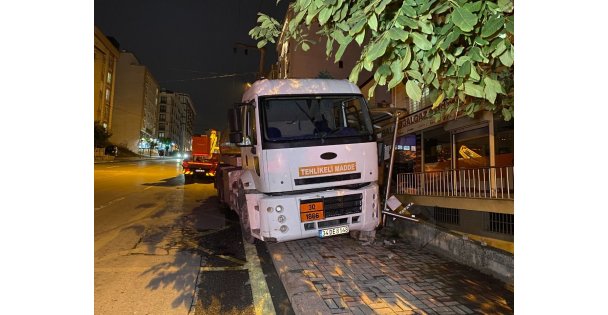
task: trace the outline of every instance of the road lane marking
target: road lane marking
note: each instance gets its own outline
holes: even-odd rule
[[[243,238],[243,242],[245,250],[247,263],[245,265],[248,270],[256,315],[272,314],[276,314],[270,293],[262,270],[261,265],[256,248],[254,245],[247,243]]]
[[[114,203],[122,200],[126,198],[125,197],[122,197],[115,199],[105,204],[98,207],[94,208],[94,211],[96,211],[104,208],[108,206],[109,206]]]

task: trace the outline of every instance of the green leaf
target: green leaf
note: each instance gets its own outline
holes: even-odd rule
[[[353,26],[349,32],[349,35],[353,36],[355,34],[359,33],[363,28],[367,22],[367,20],[363,17],[361,17]]]
[[[508,108],[503,108],[502,110],[502,114],[505,121],[509,121],[511,120],[513,115],[512,110],[506,109]]]
[[[412,29],[418,29],[418,23],[414,20],[408,17],[403,15],[399,15],[396,20],[396,22],[402,26],[406,26]]]
[[[417,17],[417,14],[414,8],[406,3],[404,1],[404,3],[401,8],[401,11],[406,15],[413,18]]]
[[[311,48],[310,47],[306,42],[302,42],[301,47],[303,51],[307,51]]]
[[[377,69],[376,73],[381,74],[379,75],[387,76],[391,74],[391,70],[389,65],[385,64],[383,64]]]
[[[383,0],[381,3],[374,8],[375,13],[379,15],[383,12],[387,4],[391,2],[393,0]]]
[[[411,50],[408,45],[405,48],[405,52],[404,56],[401,60],[401,68],[402,70],[406,69],[409,64],[411,60]]]
[[[484,59],[484,57],[480,48],[476,46],[470,48],[468,53],[467,54],[471,59],[472,60],[478,62],[482,62]]]
[[[257,48],[261,48],[265,46],[267,43],[267,41],[266,40],[262,40],[257,43]]]
[[[513,65],[514,59],[514,54],[512,46],[511,49],[508,50],[499,57],[500,60],[502,64],[508,67],[510,67]]]
[[[336,53],[335,57],[334,62],[337,62],[342,59],[341,58],[345,50],[348,46],[350,42],[349,40],[349,42],[344,44],[340,44],[339,48]]]
[[[422,74],[419,71],[415,70],[410,70],[406,71],[406,74],[416,80],[420,82],[424,81],[423,80]]]
[[[388,31],[388,35],[392,40],[396,40],[405,41],[408,37],[408,32],[405,31],[401,29],[394,27]]]
[[[513,1],[511,0],[498,0],[497,5],[498,3],[498,6],[502,12],[507,12],[509,13],[513,11]]]
[[[471,65],[470,61],[465,61],[460,67],[458,71],[458,77],[462,78],[466,78],[470,74],[471,70]]]
[[[324,7],[319,14],[318,19],[320,25],[323,26],[329,19],[330,18],[333,11],[333,10],[328,7]]]
[[[472,66],[471,69],[469,77],[472,81],[477,82],[481,79],[479,74],[477,72],[475,66]]]
[[[441,58],[439,54],[437,54],[433,59],[431,67],[431,71],[436,72],[439,68],[441,64]]]
[[[481,31],[481,36],[485,38],[489,37],[495,34],[502,29],[502,28],[504,24],[504,19],[502,16],[498,15],[494,15],[488,19],[484,24]]]
[[[416,82],[412,80],[408,80],[406,83],[406,92],[409,98],[415,101],[420,101],[422,93],[421,89]]]
[[[457,40],[460,35],[462,34],[460,30],[457,28],[456,28],[450,32],[446,37],[445,41],[440,45],[440,48],[444,50],[447,50],[452,43],[456,40]]]
[[[468,32],[472,30],[477,23],[478,19],[476,15],[472,14],[471,12],[466,9],[461,7],[456,7],[451,15],[452,21],[454,24],[464,32]]]
[[[426,3],[422,4],[419,8],[418,6],[417,13],[420,15],[426,14],[429,9],[436,1],[437,0],[426,0]]]
[[[514,16],[508,16],[506,22],[505,27],[508,32],[512,34],[514,34]]]
[[[389,43],[390,43],[390,39],[386,37],[384,37],[379,41],[375,42],[371,45],[369,49],[365,55],[365,60],[367,60],[371,62],[375,60],[384,54]]]
[[[482,3],[481,1],[476,1],[478,2],[470,3],[466,3],[463,7],[467,9],[468,11],[473,12],[471,13],[477,12],[481,9]]]
[[[344,36],[342,32],[339,30],[335,30],[332,34],[332,36],[340,45],[348,43],[352,40],[352,38]]]
[[[500,41],[496,47],[496,48],[492,54],[490,55],[495,58],[499,56],[505,51],[507,47],[506,46],[505,41]]]
[[[488,41],[484,39],[479,36],[475,38],[474,43],[481,46],[485,46],[489,44],[489,42]]]
[[[307,10],[308,12],[305,19],[306,25],[310,25],[312,21],[319,12],[322,9],[319,7],[314,6],[316,5],[310,5]]]
[[[373,61],[364,60],[363,63],[363,68],[370,72],[373,70]]]
[[[421,31],[426,34],[433,34],[433,25],[430,23],[425,21],[420,20],[419,19],[417,24],[420,26]]]
[[[359,75],[362,69],[362,65],[360,61],[359,64],[358,62],[354,68],[352,69],[348,80],[356,84],[358,80]]]
[[[372,30],[377,31],[378,22],[375,14],[372,14],[368,21],[368,24]]]
[[[329,56],[330,56],[332,51],[333,51],[333,47],[334,39],[330,38],[326,41],[326,55]]]
[[[495,90],[493,85],[490,85],[486,84],[484,88],[484,96],[490,103],[494,104],[497,94],[496,90]],[[484,82],[486,82],[486,79],[488,78],[484,78]]]
[[[398,85],[403,80],[404,76],[404,74],[401,68],[401,63],[398,61],[400,60],[396,60],[391,64],[390,69],[392,73],[392,78],[389,82],[387,87],[389,90]]]
[[[471,96],[481,98],[485,97],[484,96],[484,91],[482,86],[480,85],[475,84],[472,82],[468,81],[464,83],[464,93]]]
[[[415,45],[422,50],[427,50],[431,49],[432,45],[430,41],[428,41],[425,35],[415,32],[411,32],[410,34],[412,38]]]
[[[360,33],[356,35],[355,40],[358,43],[359,47],[362,43],[365,37],[365,29],[363,29]]]
[[[432,72],[428,72],[423,75],[425,85],[430,85],[436,77],[436,74]]]

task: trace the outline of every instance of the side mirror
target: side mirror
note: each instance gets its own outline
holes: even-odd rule
[[[241,132],[241,124],[240,120],[241,116],[240,110],[237,110],[236,108],[232,108],[228,110],[228,117],[229,127],[231,134],[231,142],[233,142],[232,139],[232,133],[235,132]]]

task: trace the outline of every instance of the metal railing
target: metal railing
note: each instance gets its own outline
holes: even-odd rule
[[[488,168],[466,169],[454,169],[442,171],[411,173],[403,173],[397,174],[397,185],[396,190],[397,194],[406,194],[431,196],[454,197],[479,198],[492,199],[514,199],[513,167],[486,167]]]

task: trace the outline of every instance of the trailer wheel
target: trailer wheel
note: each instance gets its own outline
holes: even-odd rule
[[[239,215],[240,223],[243,239],[248,243],[253,244],[255,243],[255,239],[251,233],[250,225],[249,223],[247,206],[246,201],[245,192],[243,186],[241,182],[239,182],[238,199]]]

